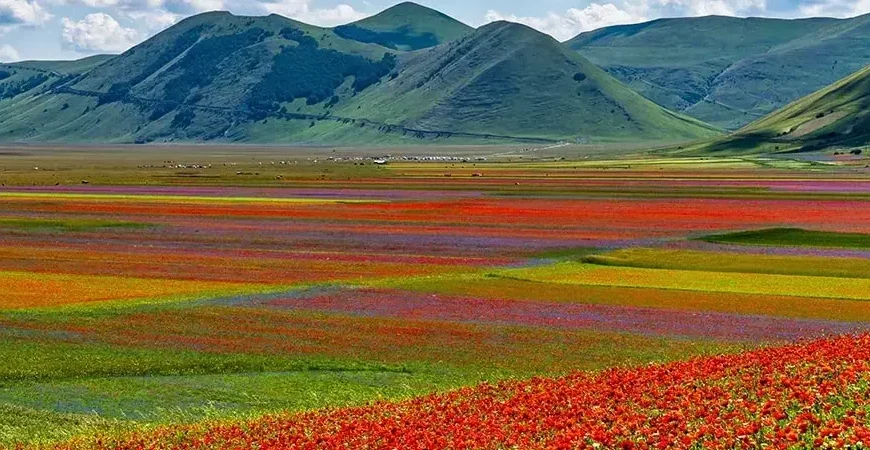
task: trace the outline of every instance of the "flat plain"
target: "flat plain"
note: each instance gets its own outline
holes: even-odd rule
[[[660,448],[678,448],[686,435],[710,448],[803,447],[856,441],[866,434],[866,331],[870,322],[870,176],[860,159],[821,162],[766,158],[684,158],[644,157],[528,160],[529,149],[503,148],[481,157],[371,157],[341,149],[327,157],[278,149],[168,148],[25,150],[0,155],[0,359],[0,444],[11,447],[112,448],[572,448],[650,444],[651,432],[661,436]]]

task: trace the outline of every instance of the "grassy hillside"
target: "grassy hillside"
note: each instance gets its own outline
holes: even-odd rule
[[[582,34],[567,44],[642,94],[662,105],[724,128],[737,129],[799,98],[822,88],[870,63],[870,15],[845,20],[827,19],[786,20],[751,18],[712,17],[664,19],[637,25],[617,26]]]
[[[353,95],[384,78],[395,64],[393,57],[384,47],[341,39],[330,30],[310,26],[275,15],[264,17],[243,17],[217,12],[191,17],[138,46],[93,68],[83,75],[65,78],[40,90],[30,89],[30,94],[0,101],[0,139],[8,141],[79,141],[136,142],[222,139],[241,124],[263,120],[270,116],[290,114],[278,108],[280,104],[297,100],[317,110],[311,117],[323,116],[326,104],[334,104],[337,95]],[[52,73],[43,73],[40,77],[59,78]],[[309,115],[300,114],[308,125]]]
[[[575,54],[551,38],[528,27],[506,22],[498,22],[483,27],[462,39],[433,49],[408,55],[401,60],[395,77],[363,93],[338,109],[340,114],[355,117],[368,117],[387,122],[397,117],[406,117],[405,125],[423,129],[530,136],[559,139],[592,140],[687,139],[713,135],[716,131],[691,119],[669,112],[636,94],[580,56]]]
[[[722,153],[744,152],[810,151],[831,148],[852,148],[870,144],[870,66],[861,70],[819,91],[796,101],[777,111],[741,129],[733,135],[690,149],[694,151]]]
[[[6,65],[10,66],[44,71],[55,72],[59,74],[83,74],[104,63],[114,58],[117,55],[97,55],[72,61],[24,61]]]
[[[758,137],[794,145],[799,144],[805,147],[854,146],[870,144],[870,66],[826,88],[799,100],[739,131],[738,136]]]
[[[351,24],[334,28],[336,34],[344,38],[369,43],[375,43],[392,49],[405,50],[415,50],[433,47],[459,38],[473,30],[473,28],[439,12],[411,2],[405,2],[392,7],[376,15]]]
[[[0,141],[57,142],[152,142],[207,141],[313,144],[425,144],[449,140],[454,143],[591,141],[690,140],[717,134],[713,128],[661,108],[633,92],[582,57],[543,34],[521,25],[502,23],[490,25],[442,46],[410,52],[344,38],[333,30],[309,26],[280,16],[246,17],[217,12],[193,16],[120,55],[70,63],[37,63],[9,72],[0,101]],[[384,14],[388,18],[404,12],[432,11],[405,3]]]
[[[33,95],[44,91],[51,86],[71,81],[113,58],[113,55],[99,55],[72,61],[25,61],[14,63],[0,63],[0,106],[5,101],[12,100],[20,96]]]
[[[52,123],[43,123],[38,117],[47,117],[55,113],[71,114],[69,101],[75,103],[77,99],[65,98],[52,94],[58,87],[74,82],[89,71],[111,59],[110,55],[100,55],[73,61],[27,61],[0,65],[0,140],[13,140],[20,135],[15,130],[23,124],[33,130],[43,127],[51,127]],[[33,101],[36,99],[51,99],[51,102]],[[28,124],[27,120],[34,121]]]

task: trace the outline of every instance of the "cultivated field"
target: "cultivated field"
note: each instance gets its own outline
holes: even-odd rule
[[[756,158],[708,159],[521,160],[536,149],[505,148],[468,160],[381,159],[339,150],[331,160],[308,155],[283,157],[279,149],[260,149],[241,156],[228,149],[193,149],[131,157],[108,149],[99,164],[89,162],[100,150],[79,150],[63,158],[45,148],[0,156],[0,426],[0,445],[76,449],[109,448],[690,448],[806,448],[868,441],[868,429],[870,313],[870,176],[860,158],[823,162]]]

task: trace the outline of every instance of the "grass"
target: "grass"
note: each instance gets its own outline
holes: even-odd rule
[[[814,92],[804,92],[804,96],[793,98],[794,101],[747,125],[730,136],[714,139],[708,142],[688,147],[688,153],[701,154],[808,152],[860,147],[870,144],[870,135],[867,131],[870,118],[867,113],[870,96],[870,67],[854,67],[855,73],[841,75],[845,77]]]
[[[0,309],[49,308],[89,303],[128,301],[140,301],[157,302],[222,294],[244,293],[258,290],[258,286],[235,283],[137,278],[131,277],[99,276],[0,271],[0,280],[4,287],[3,295],[0,299]],[[260,285],[259,290],[265,288]]]
[[[295,372],[262,372],[235,374],[229,373],[198,375],[94,378],[44,383],[21,384],[0,390],[0,402],[14,402],[16,406],[41,410],[58,411],[64,414],[91,415],[111,420],[122,420],[143,423],[189,423],[203,420],[252,417],[268,413],[337,407],[360,404],[381,399],[402,399],[438,390],[444,390],[478,382],[479,378],[438,371],[407,373],[386,371],[328,371],[304,370]]]
[[[132,309],[127,316],[91,316],[86,312],[5,315],[0,340],[0,359],[9,362],[0,367],[0,416],[26,411],[16,419],[1,422],[0,445],[24,442],[31,444],[102,432],[121,432],[148,424],[185,423],[216,419],[240,420],[268,413],[358,404],[380,399],[398,399],[465,386],[482,381],[549,373],[558,374],[577,368],[596,370],[616,365],[668,361],[689,355],[737,351],[741,346],[718,343],[594,332],[562,332],[527,328],[463,326],[462,341],[438,341],[437,330],[455,328],[449,324],[416,325],[405,321],[400,325],[420,330],[403,339],[388,332],[391,321],[367,318],[342,319],[335,331],[342,335],[323,351],[293,351],[293,345],[307,345],[303,338],[296,342],[280,335],[280,327],[300,327],[290,315],[282,321],[255,321],[260,331],[229,325],[244,320],[230,311],[220,315],[226,323],[212,322],[210,327],[185,329],[184,310],[168,315]],[[126,341],[114,327],[138,328],[131,318],[154,315],[155,320],[145,319],[153,335]],[[196,342],[196,332],[211,337],[214,329],[223,329],[222,337],[239,340],[230,352]],[[298,317],[308,323],[302,334],[310,337],[336,326],[326,316],[303,314]],[[288,350],[255,346],[274,335]],[[102,337],[84,331],[90,328],[104,333],[117,344],[101,343]],[[419,332],[428,328],[437,333],[423,336],[427,344],[418,346]],[[367,350],[367,344],[385,341],[378,353]],[[468,332],[482,333],[483,341]],[[391,342],[409,342],[405,347]]]
[[[34,219],[0,218],[0,229],[9,229],[18,231],[33,232],[80,232],[101,231],[111,229],[133,229],[151,227],[155,225],[146,223],[123,221],[95,220],[81,219]]]
[[[103,418],[93,414],[60,413],[42,409],[38,410],[14,405],[0,403],[0,446],[6,445],[11,446],[25,442],[31,445],[35,445],[65,440],[78,436],[91,436],[102,433],[111,433],[118,434],[131,431],[133,428],[130,424]]]
[[[249,197],[218,197],[171,195],[133,195],[111,194],[64,193],[2,192],[0,198],[19,199],[29,200],[40,199],[108,201],[136,201],[140,202],[181,203],[207,204],[212,203],[254,203],[299,204],[308,205],[312,204],[351,203],[372,202],[368,200],[342,199],[335,200],[311,198],[271,198]],[[27,221],[15,222],[19,224]],[[0,221],[0,227],[4,222]],[[34,223],[39,224],[38,220]]]
[[[310,150],[205,147],[188,149],[142,147],[134,159],[126,148],[106,150],[68,147],[48,150],[23,149],[24,156],[0,156],[0,178],[18,194],[4,197],[6,227],[0,226],[2,262],[0,316],[0,446],[143,430],[164,424],[255,419],[267,413],[354,405],[380,399],[399,399],[491,381],[591,371],[738,351],[795,336],[858,328],[870,322],[870,281],[864,259],[648,248],[666,246],[719,250],[719,246],[681,241],[716,229],[773,226],[790,222],[858,229],[865,226],[861,189],[867,177],[848,171],[802,172],[803,165],[770,167],[760,160],[607,156],[606,160],[510,162],[405,162],[376,167],[367,161],[328,162]],[[145,168],[170,159],[213,165],[212,169]],[[139,185],[122,188],[74,181],[90,171],[103,183]],[[53,178],[69,180],[79,187],[31,187]],[[374,199],[378,202],[342,204],[344,198]],[[743,203],[735,192],[760,199]],[[826,196],[800,188],[830,189]],[[336,155],[356,155],[352,149],[337,149]],[[815,249],[788,250],[812,256]],[[459,154],[489,149],[453,149]],[[39,233],[47,228],[75,232]]]
[[[870,234],[805,230],[798,228],[774,228],[713,235],[702,237],[701,240],[714,243],[748,245],[781,246],[790,247],[794,246],[805,247],[849,248],[862,249],[870,248]]]
[[[582,260],[592,255],[596,254],[598,250],[594,248],[589,248],[581,247],[579,248],[568,248],[547,250],[533,255],[533,257],[543,259],[566,260]]]
[[[522,152],[523,147],[494,145],[410,147],[335,148],[327,154],[344,161],[328,161],[317,149],[297,147],[217,146],[110,146],[95,148],[62,145],[21,148],[0,148],[0,183],[8,187],[29,187],[78,186],[81,194],[106,193],[107,186],[244,187],[277,187],[307,189],[311,187],[390,190],[429,190],[438,185],[439,189],[484,191],[500,195],[572,195],[585,194],[647,197],[678,194],[682,197],[795,197],[794,193],[758,189],[757,183],[793,178],[797,180],[851,177],[860,181],[860,174],[847,173],[843,167],[785,158],[776,159],[749,157],[730,158],[680,157],[641,154],[647,147],[614,143],[606,145],[574,145],[541,152]],[[374,165],[368,160],[386,154],[414,157],[437,155],[472,158],[487,158],[486,162],[425,163],[396,161],[384,166]],[[729,179],[746,183],[746,188],[725,189],[712,181],[710,187],[698,182],[699,178],[710,180]],[[166,164],[167,160],[212,167],[199,169],[178,169]],[[683,188],[655,181],[694,181],[698,186]],[[582,183],[601,179],[611,180],[611,184],[602,187],[586,186]],[[841,192],[815,193],[819,198],[844,197]],[[644,185],[635,187],[621,181],[644,181]],[[141,158],[130,159],[130,152],[141,154]],[[483,179],[471,177],[478,172],[484,173]],[[82,186],[83,179],[89,181],[89,186]],[[447,181],[444,173],[454,175]]]
[[[488,276],[562,284],[575,284],[595,286],[609,286],[632,287],[708,292],[793,296],[798,297],[870,300],[870,279],[843,279],[832,277],[746,273],[734,273],[711,271],[663,269],[653,269],[626,267],[609,267],[567,262],[525,269],[505,270],[492,273]]]
[[[706,251],[652,248],[628,248],[610,252],[587,255],[582,258],[582,262],[598,265],[661,269],[667,269],[747,273],[817,276],[848,278],[870,278],[870,268],[864,259],[821,256],[785,256],[777,255],[732,253],[721,251]]]
[[[737,135],[759,135],[769,139],[778,137],[784,141],[794,140],[809,143],[820,143],[826,139],[831,141],[848,140],[854,144],[865,144],[870,142],[862,124],[867,124],[866,109],[870,92],[870,68],[863,68],[805,97],[800,98],[783,108],[745,127]]]
[[[447,295],[527,301],[568,303],[705,312],[727,313],[803,319],[861,322],[870,322],[870,302],[858,300],[806,297],[778,294],[745,293],[740,281],[744,274],[738,273],[714,275],[715,279],[725,277],[733,282],[732,289],[723,289],[721,283],[715,291],[684,289],[677,285],[680,279],[671,277],[668,270],[656,272],[659,284],[655,287],[649,283],[600,283],[586,284],[578,277],[571,281],[563,281],[568,276],[578,274],[570,264],[562,278],[547,273],[548,268],[543,268],[539,277],[521,277],[522,273],[476,276],[432,277],[406,280],[390,283],[390,287],[413,291]],[[691,280],[703,278],[708,272],[694,270],[681,273],[685,278]],[[780,289],[792,293],[803,293],[790,286],[788,278],[780,278]],[[817,279],[817,285],[826,282],[840,283],[836,278]],[[755,290],[766,290],[765,286],[755,284]]]
[[[132,375],[210,373],[302,370],[338,370],[355,361],[357,370],[367,370],[435,365],[471,374],[489,374],[493,376],[529,376],[543,372],[559,373],[578,367],[597,369],[619,362],[670,359],[690,349],[716,348],[717,343],[671,341],[666,338],[624,335],[593,330],[564,330],[496,323],[455,322],[417,317],[408,318],[362,315],[304,309],[287,311],[247,307],[212,307],[201,305],[173,305],[146,309],[134,307],[108,314],[100,310],[85,310],[6,314],[7,320],[3,322],[9,336],[25,342],[23,353],[35,352],[43,339],[108,345],[109,349],[130,348],[138,351],[112,362],[113,353],[104,350],[89,358],[88,346],[67,356],[43,352],[46,356],[32,360],[37,369],[30,369],[26,358],[8,367],[5,379],[40,378],[56,372],[62,374],[123,375],[123,368],[141,359]],[[163,361],[146,351],[178,351],[181,356]],[[86,368],[81,362],[91,358],[96,366]],[[345,362],[337,367],[332,361]]]
[[[0,446],[24,442],[32,444],[103,432],[128,430],[141,423],[187,423],[206,419],[247,418],[270,412],[358,404],[380,398],[396,399],[475,383],[488,375],[421,363],[394,366],[350,360],[330,360],[326,358],[283,357],[275,355],[217,354],[192,351],[147,349],[83,342],[37,341],[0,337],[0,358],[6,361],[0,371]]]

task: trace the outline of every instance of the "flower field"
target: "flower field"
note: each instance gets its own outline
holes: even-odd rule
[[[131,178],[132,169],[101,175],[115,184],[9,185],[0,191],[0,448],[637,448],[812,448],[865,441],[870,319],[870,252],[861,243],[870,230],[870,180],[848,171],[810,172],[766,162],[761,169],[744,160],[717,163],[652,161],[602,170],[585,163],[495,163],[472,166],[402,163],[376,168],[340,163],[293,167],[296,175],[262,177],[247,184],[219,178]]]
[[[859,447],[870,438],[867,409],[870,404],[870,335],[863,334],[743,353],[633,369],[610,369],[596,374],[576,373],[558,378],[535,378],[528,381],[487,384],[398,403],[377,403],[369,406],[286,416],[268,416],[251,422],[162,429],[117,440],[74,444],[57,448],[132,449],[207,449],[294,448],[302,449],[391,448],[424,449],[550,448],[563,449],[630,448],[653,449],[684,448],[746,449],[763,448],[834,448]]]

